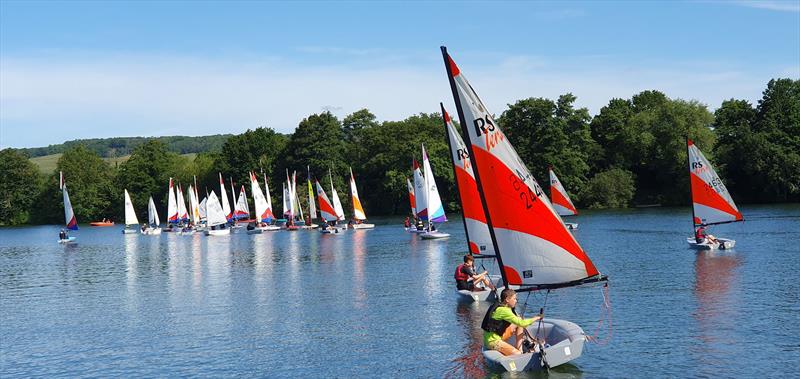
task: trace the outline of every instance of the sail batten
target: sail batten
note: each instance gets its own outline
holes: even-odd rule
[[[579,283],[593,277],[602,277],[588,256],[565,226],[535,179],[521,160],[510,142],[456,64],[442,47],[443,56],[469,154],[484,212],[505,285],[516,285],[533,288],[542,288],[570,283]]]

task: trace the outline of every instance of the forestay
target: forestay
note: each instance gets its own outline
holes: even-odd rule
[[[727,189],[708,160],[691,140],[687,140],[690,178],[695,225],[707,225],[739,221],[743,221],[743,217],[736,206]]]
[[[584,251],[564,225],[540,187],[528,170],[500,128],[444,48],[442,48],[443,55],[455,101],[458,107],[462,131],[467,138],[467,142],[487,220],[506,284],[519,285],[524,289],[555,288],[604,279]]]
[[[494,255],[494,250],[477,186],[467,148],[460,134],[452,123],[450,116],[440,103],[446,129],[462,211],[470,252],[474,254]]]
[[[572,202],[567,192],[562,185],[551,166],[549,169],[550,183],[550,188],[552,204],[557,213],[562,216],[577,215],[578,211]]]

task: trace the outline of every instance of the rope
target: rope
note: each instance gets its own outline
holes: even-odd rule
[[[607,345],[613,337],[613,328],[612,311],[609,293],[609,288],[608,283],[605,283],[601,290],[603,298],[603,303],[601,307],[601,316],[594,332],[591,336],[586,336],[587,341],[600,345]],[[601,328],[605,323],[607,317],[608,321],[607,324],[608,334],[606,338],[602,339],[598,337]]]

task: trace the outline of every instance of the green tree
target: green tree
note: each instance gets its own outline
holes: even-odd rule
[[[230,137],[222,147],[221,153],[216,155],[214,176],[218,177],[217,172],[222,174],[226,182],[232,177],[236,183],[249,183],[249,171],[261,172],[263,169],[267,172],[273,172],[278,159],[283,153],[288,141],[287,137],[276,132],[270,128],[260,127],[253,130],[248,129],[245,133]]]
[[[28,222],[30,209],[37,194],[40,179],[36,165],[30,162],[25,154],[13,149],[2,149],[0,153],[0,177],[4,178],[0,182],[0,225],[16,225]]]
[[[748,185],[749,179],[746,169],[749,164],[750,154],[743,143],[752,137],[751,125],[755,118],[755,110],[749,102],[745,100],[730,99],[723,102],[720,108],[715,111],[714,128],[717,140],[713,150],[718,172],[725,180],[726,186],[731,192],[735,199],[741,196],[749,196],[753,189]]]
[[[635,187],[633,174],[629,171],[618,168],[614,168],[609,170],[598,173],[588,181],[581,194],[584,204],[590,208],[625,208],[630,204],[635,192]]]
[[[167,202],[166,192],[168,188],[169,178],[175,175],[177,166],[181,158],[175,153],[168,151],[165,144],[157,140],[151,140],[136,148],[127,161],[120,165],[116,180],[119,190],[127,189],[140,219],[146,219],[148,200],[151,195],[159,209],[160,217],[164,219]],[[122,197],[120,196],[114,200],[122,204]],[[189,178],[183,178],[187,183]]]

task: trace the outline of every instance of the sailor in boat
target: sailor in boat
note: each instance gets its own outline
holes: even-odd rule
[[[516,315],[515,308],[517,301],[516,291],[508,288],[502,291],[500,296],[501,302],[493,304],[488,310],[483,320],[481,327],[484,331],[484,348],[498,351],[504,355],[522,354],[525,340],[525,328],[543,317],[539,315],[527,319],[523,319]],[[536,341],[530,341],[526,346],[532,346],[535,352],[540,344]],[[507,342],[512,336],[516,337],[514,346]]]
[[[407,216],[404,222],[404,226],[405,228],[409,228],[411,225],[410,218],[408,217]]]
[[[65,230],[63,229],[61,229],[59,235],[59,240],[66,240],[67,238],[67,234]]]
[[[717,243],[718,241],[713,235],[707,234],[705,226],[701,225],[696,231],[695,236],[696,242],[699,243],[703,243],[703,241],[707,239],[708,243]]]
[[[494,286],[488,278],[488,272],[486,271],[480,274],[476,274],[474,267],[474,257],[470,254],[466,254],[463,259],[464,263],[457,266],[454,276],[458,290],[467,290],[475,292],[484,291],[488,289],[495,290]],[[475,284],[483,284],[483,287],[479,287]]]
[[[417,219],[416,227],[418,231],[420,231],[424,230],[424,224],[422,220],[421,219]]]

